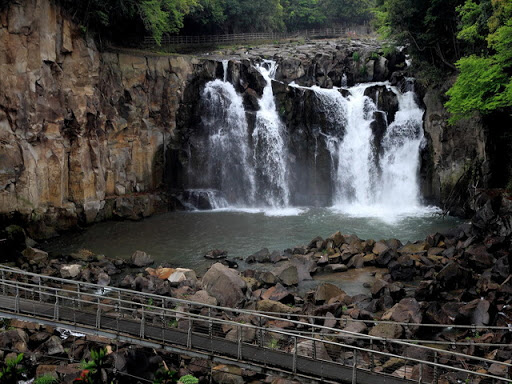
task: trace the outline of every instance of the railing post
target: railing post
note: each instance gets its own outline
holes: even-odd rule
[[[374,348],[373,343],[373,339],[370,339],[370,350],[371,348],[370,357],[370,370],[372,373],[375,367],[374,352],[373,353]]]
[[[162,299],[162,308],[161,323],[162,339],[162,343],[164,346],[165,342],[165,325],[166,327],[165,318],[165,313],[166,309],[165,304],[165,299]]]
[[[208,316],[209,320],[208,325],[208,334],[210,338],[210,340],[213,336],[213,324],[211,316],[211,307],[208,307]]]
[[[59,292],[55,291],[55,296],[54,313],[54,320],[57,321],[59,320],[59,298],[58,293]]]
[[[260,347],[263,348],[264,344],[264,336],[262,322],[262,318],[263,317],[259,316],[259,324],[260,330],[259,328],[260,338]]]
[[[240,325],[239,324],[237,328],[238,344],[238,351],[237,356],[238,360],[241,360],[242,358],[242,330]]]
[[[82,305],[81,300],[82,302],[81,298],[81,294],[80,283],[78,283],[77,288],[78,305],[79,310],[80,309]]]
[[[101,311],[100,300],[101,299],[97,298],[97,306],[96,323],[96,329],[100,329],[101,325]]]
[[[422,384],[423,374],[423,363],[420,363],[420,367],[419,378],[418,383],[421,384]]]
[[[39,293],[39,302],[42,302],[42,287],[41,278],[38,279]]]
[[[19,313],[19,287],[17,283],[16,285],[16,289],[15,306],[15,313]]]
[[[294,339],[294,345],[293,362],[293,373],[295,374],[297,371],[297,357],[298,351],[297,344],[297,336],[295,336]]]
[[[140,338],[143,339],[144,339],[145,331],[145,317],[144,306],[142,306],[141,320],[140,329]]]
[[[187,341],[187,348],[190,349],[191,349],[192,345],[192,320],[190,316],[190,311],[188,315],[189,316],[188,321]]]
[[[358,350],[354,349],[353,358],[352,383],[352,384],[356,384],[357,382],[357,351]]]
[[[436,365],[434,365],[433,383],[433,384],[437,384],[438,382],[438,366],[437,368],[438,358],[438,354],[436,350],[434,353],[434,362]]]

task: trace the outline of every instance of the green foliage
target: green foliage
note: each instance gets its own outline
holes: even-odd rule
[[[180,378],[179,382],[183,384],[198,384],[199,382],[199,380],[195,377],[192,375],[185,375]]]
[[[456,64],[460,72],[454,85],[446,94],[451,98],[445,105],[451,115],[450,122],[453,123],[475,111],[486,114],[512,106],[512,2],[492,0],[492,13],[491,17],[483,6],[487,1],[482,2],[479,7],[471,0],[467,0],[465,6],[460,8],[463,30],[462,37],[471,41],[485,39],[480,33],[489,33],[485,37],[488,49],[479,55],[470,55],[459,60]],[[482,14],[488,19],[487,28],[476,25]]]
[[[360,54],[358,52],[354,52],[352,56],[352,60],[357,63],[359,63],[361,58]]]
[[[268,342],[267,347],[270,349],[277,349],[279,345],[278,340],[273,338]]]
[[[284,20],[288,30],[296,30],[301,29],[314,28],[324,24],[327,19],[327,16],[322,8],[319,0],[283,0],[282,2],[284,10]]]
[[[177,383],[177,372],[175,371],[169,370],[165,368],[161,368],[156,371],[155,376],[155,380],[154,378],[153,384],[172,384]]]
[[[59,380],[56,378],[48,374],[36,378],[34,381],[34,384],[55,384],[59,383]]]
[[[106,374],[105,368],[107,368],[107,353],[106,349],[91,349],[90,354],[90,361],[82,361],[81,366],[83,370],[82,375],[80,380],[89,384],[98,384],[103,382],[103,378]]]
[[[20,365],[24,358],[24,354],[20,353],[14,357],[8,358],[5,363],[4,367],[0,371],[0,383],[5,384],[16,384],[22,378],[21,375],[26,370],[22,367]]]

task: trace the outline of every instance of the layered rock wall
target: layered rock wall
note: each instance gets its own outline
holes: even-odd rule
[[[165,145],[173,134],[183,91],[194,72],[202,72],[204,61],[180,57],[151,57],[115,52],[100,52],[92,39],[86,37],[62,10],[49,0],[27,0],[11,5],[0,13],[0,216],[9,220],[30,221],[43,232],[39,235],[50,235],[56,230],[69,228],[79,223],[89,223],[111,217],[142,217],[150,214],[163,205],[160,195],[151,193],[159,188],[163,178]]]

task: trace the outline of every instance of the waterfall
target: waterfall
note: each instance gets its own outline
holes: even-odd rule
[[[199,170],[200,174],[206,172],[205,178],[209,188],[213,186],[222,192],[228,202],[232,205],[246,206],[254,204],[255,194],[255,178],[249,142],[248,126],[242,98],[235,90],[232,84],[219,80],[215,80],[206,84],[201,96],[201,101],[203,108],[202,123],[207,132],[207,149],[206,170]]]
[[[325,140],[327,148],[331,155],[333,170],[334,196],[333,200],[335,208],[347,213],[365,216],[394,216],[402,214],[413,214],[421,210],[418,182],[418,172],[420,161],[420,149],[423,139],[422,120],[424,111],[415,103],[413,90],[402,94],[395,88],[386,83],[370,83],[349,88],[350,95],[345,99],[337,89],[330,90],[312,87],[319,102],[319,106],[329,122],[337,122],[336,130],[326,133],[324,129],[321,133]],[[394,121],[388,126],[380,143],[380,151],[375,144],[375,135],[371,127],[375,120],[375,113],[379,111],[378,106],[371,98],[364,94],[367,89],[375,85],[384,86],[397,96],[399,108]],[[379,100],[380,93],[377,88],[375,100]]]
[[[272,61],[265,61],[257,67],[266,82],[262,97],[259,101],[260,110],[257,112],[255,128],[252,135],[254,144],[254,159],[256,166],[256,172],[258,176],[258,186],[263,204],[274,208],[287,207],[289,204],[289,192],[287,176],[287,154],[284,136],[284,127],[280,119],[277,111],[272,88],[272,80],[275,74],[276,68],[276,63]]]

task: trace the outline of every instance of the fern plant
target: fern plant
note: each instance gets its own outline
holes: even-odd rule
[[[0,372],[0,383],[5,384],[16,384],[20,380],[25,369],[20,365],[23,359],[24,355],[25,354],[21,353],[16,356],[6,359],[5,365]]]
[[[60,380],[48,374],[46,374],[35,379],[33,383],[36,384],[56,384],[60,382]]]

